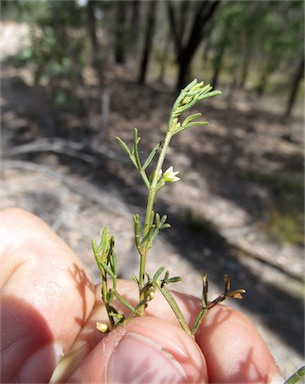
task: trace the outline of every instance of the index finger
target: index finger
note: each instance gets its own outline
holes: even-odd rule
[[[80,261],[72,251],[44,222],[35,216],[20,209],[8,209],[1,212],[1,256],[2,268],[1,311],[2,315],[1,328],[1,334],[2,382],[15,382],[16,379],[25,382],[43,382],[48,380],[57,362],[70,347],[89,315],[95,302],[95,295],[93,285]]]

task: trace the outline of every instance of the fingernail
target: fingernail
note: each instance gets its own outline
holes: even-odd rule
[[[16,381],[18,383],[37,383],[48,382],[51,376],[53,371],[60,359],[63,355],[63,349],[61,345],[55,343],[47,345],[40,349],[29,357],[23,365],[18,374]]]
[[[108,367],[108,382],[115,383],[143,383],[162,382],[179,383],[187,381],[187,377],[183,368],[175,358],[160,345],[154,341],[142,335],[136,334],[132,332],[127,332],[120,341],[110,360]]]

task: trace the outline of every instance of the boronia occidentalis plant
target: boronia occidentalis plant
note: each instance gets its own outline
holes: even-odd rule
[[[104,228],[99,244],[93,241],[92,246],[96,261],[101,274],[101,295],[106,308],[109,320],[109,324],[98,322],[97,329],[102,332],[107,332],[135,316],[145,316],[145,309],[154,298],[154,292],[158,289],[167,301],[185,332],[190,335],[195,334],[206,312],[219,303],[229,298],[242,299],[245,290],[241,289],[231,291],[229,277],[224,275],[224,290],[222,294],[212,301],[208,301],[208,279],[206,274],[203,275],[202,303],[202,307],[192,327],[189,327],[179,307],[167,286],[180,281],[180,277],[170,277],[169,271],[165,271],[165,267],[160,267],[151,278],[146,271],[146,263],[149,251],[160,231],[170,227],[166,215],[161,215],[154,211],[154,203],[159,190],[168,184],[179,181],[178,171],[174,171],[173,165],[163,172],[163,165],[166,153],[172,138],[176,135],[193,126],[206,125],[208,122],[196,120],[201,116],[201,113],[192,114],[183,119],[182,114],[190,109],[201,100],[221,94],[220,91],[215,90],[209,85],[199,82],[195,79],[181,91],[173,105],[169,118],[167,131],[164,139],[155,145],[146,159],[142,161],[139,155],[139,145],[140,139],[137,129],[134,129],[134,139],[131,149],[122,139],[117,138],[119,143],[130,159],[132,163],[139,173],[148,192],[148,196],[145,216],[143,220],[138,214],[133,215],[134,229],[134,239],[139,258],[139,275],[130,277],[138,287],[139,299],[137,306],[132,305],[118,292],[117,283],[117,262],[114,248],[115,242],[113,237],[109,234],[108,229]],[[129,310],[129,316],[119,312],[112,303],[115,298]],[[148,166],[155,163],[154,171],[148,175]],[[110,278],[113,284],[108,284]]]

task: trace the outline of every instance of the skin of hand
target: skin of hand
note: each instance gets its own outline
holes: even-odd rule
[[[106,335],[99,333],[95,328],[96,321],[107,322],[107,314],[100,298],[100,287],[95,287],[78,257],[41,219],[21,209],[5,209],[0,213],[2,278],[1,283],[1,383],[42,383],[46,382],[127,383],[283,383],[279,369],[263,340],[248,318],[240,312],[223,305],[216,306],[207,313],[195,339],[188,336],[180,327],[166,301],[156,292],[146,311],[147,316],[134,318],[124,327],[120,326]],[[200,307],[200,299],[180,293],[173,293],[188,322],[192,324]],[[137,303],[137,288],[134,283],[121,280],[118,291],[132,303]],[[120,303],[115,303],[122,311],[126,311]]]

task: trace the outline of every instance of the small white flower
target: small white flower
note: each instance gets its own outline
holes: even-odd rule
[[[162,178],[164,182],[175,182],[179,180],[180,180],[180,178],[176,176],[179,172],[180,171],[173,171],[173,166],[170,166],[164,173]]]

